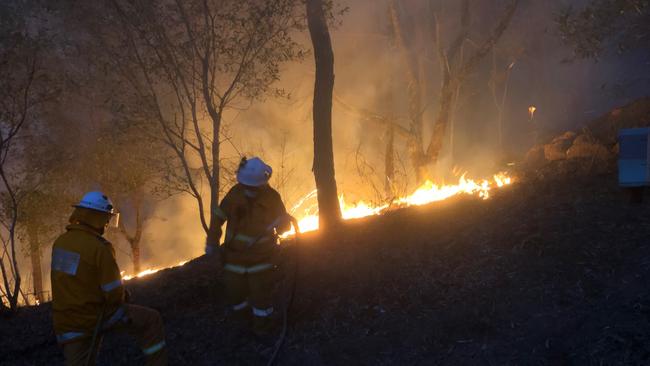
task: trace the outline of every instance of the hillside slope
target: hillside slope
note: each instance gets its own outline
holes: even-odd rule
[[[485,201],[463,198],[423,207],[401,210],[379,217],[349,223],[332,238],[305,237],[299,244],[300,263],[296,298],[291,314],[292,326],[278,363],[284,365],[394,365],[547,365],[592,364],[625,365],[650,363],[650,288],[647,283],[650,267],[650,205],[629,205],[618,189],[614,174],[594,175],[555,174],[551,169],[546,174],[528,178]],[[130,282],[135,302],[159,309],[164,315],[172,364],[211,365],[264,365],[271,351],[225,317],[216,268],[202,257],[184,266]],[[48,305],[30,309],[0,322],[0,365],[61,364],[61,353],[51,341]],[[100,363],[106,365],[137,364],[138,351],[122,338],[107,336]]]

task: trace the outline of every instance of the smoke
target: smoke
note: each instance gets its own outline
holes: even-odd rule
[[[562,46],[553,21],[563,2],[523,2],[511,25],[495,50],[494,64],[489,55],[478,69],[466,81],[456,108],[453,155],[447,144],[439,163],[431,175],[440,179],[449,179],[453,169],[478,177],[493,173],[504,163],[496,132],[497,109],[488,86],[493,67],[504,69],[513,62],[503,114],[504,149],[513,160],[534,143],[535,135],[574,128],[632,96],[615,98],[601,85],[623,80],[621,67],[630,61],[613,56],[596,64],[591,61],[569,63],[561,62],[570,52]],[[311,170],[313,157],[311,109],[314,77],[313,60],[310,55],[301,63],[286,65],[277,87],[285,91],[289,98],[269,98],[244,110],[230,111],[225,117],[230,140],[222,148],[222,156],[237,162],[241,154],[260,156],[274,167],[273,186],[280,191],[287,207],[291,207],[315,187]],[[342,24],[331,29],[335,58],[335,96],[353,108],[398,118],[406,127],[408,123],[407,87],[402,56],[394,45],[388,15],[388,1],[364,0],[343,3],[350,8],[342,19]],[[348,200],[378,200],[383,188],[385,128],[361,118],[335,102],[333,108],[333,125],[336,175],[339,191]],[[167,222],[149,221],[145,235],[148,261],[154,264],[171,264],[202,253],[204,232],[198,223],[196,201],[187,197],[177,197],[157,208],[157,214],[167,217]],[[424,64],[429,67],[424,116],[427,137],[436,112],[438,67],[430,34],[418,34]],[[474,3],[474,18],[477,24],[466,50],[471,53],[473,37],[481,37],[480,30],[490,30],[500,15],[504,5],[500,0]],[[400,177],[404,194],[416,187],[410,171],[405,141],[396,136],[397,170],[404,171]],[[423,22],[430,22],[427,0],[405,2],[404,12],[412,18],[414,29],[430,29]],[[450,35],[454,30],[454,3],[442,1],[442,5],[452,16],[444,22]],[[537,107],[536,117],[531,120],[527,110],[532,105]],[[312,48],[305,34],[299,36],[306,48]]]
[[[550,135],[557,131],[574,129],[614,107],[646,93],[650,76],[648,55],[608,56],[595,63],[591,61],[562,62],[571,52],[561,45],[553,18],[566,1],[523,1],[510,26],[496,48],[466,80],[455,108],[453,150],[448,146],[452,136],[447,136],[440,163],[429,173],[437,179],[449,179],[454,167],[478,177],[493,173],[502,166],[504,157],[515,159],[534,144],[536,136]],[[276,86],[285,92],[290,98],[271,97],[242,109],[228,111],[224,118],[228,138],[222,145],[222,154],[228,167],[237,163],[241,155],[261,157],[275,169],[271,184],[281,193],[287,207],[291,207],[315,187],[312,171],[313,151],[313,134],[311,114],[314,77],[313,59],[310,54],[302,63],[285,64],[281,79]],[[331,30],[335,59],[335,96],[351,108],[397,118],[404,127],[408,127],[408,109],[407,82],[403,57],[393,43],[387,0],[350,0],[342,3],[350,9]],[[349,200],[379,201],[383,193],[386,128],[361,117],[335,102],[333,108],[333,129],[336,177],[340,192]],[[146,221],[142,242],[142,268],[172,265],[203,254],[205,234],[199,220],[197,202],[189,195],[178,195],[149,207],[154,214]],[[430,136],[432,123],[436,113],[440,75],[430,25],[429,0],[413,0],[402,3],[417,37],[415,49],[425,68],[426,84],[424,100],[425,137]],[[475,44],[486,36],[500,15],[505,1],[472,2],[474,26],[464,51],[470,54]],[[489,87],[494,69],[502,71],[512,64],[503,109],[503,147],[498,146],[497,107]],[[396,183],[401,194],[415,189],[415,181],[409,166],[407,146],[404,139],[396,136]],[[433,1],[433,6],[441,6],[446,15],[442,22],[445,42],[455,33],[457,19],[456,0]],[[115,235],[119,266],[131,273],[131,263],[128,245]],[[232,169],[222,171],[226,191],[234,178]],[[51,244],[44,246],[43,268],[48,269]],[[300,34],[298,39],[308,49],[312,48],[307,34]],[[532,120],[527,110],[532,104],[538,109]],[[49,287],[49,272],[44,270],[45,284]],[[28,263],[23,261],[23,273],[29,273]]]
[[[205,234],[197,215],[196,203],[184,196],[178,195],[159,203],[153,207],[154,214],[145,224],[141,249],[142,253],[141,262],[142,268],[171,266],[203,254],[205,241]],[[122,264],[130,263],[130,255],[119,259]],[[130,268],[130,265],[121,265],[123,269]]]
[[[563,62],[572,52],[561,44],[554,19],[566,1],[522,2],[510,26],[494,50],[465,81],[455,108],[453,150],[448,135],[439,164],[430,173],[436,179],[448,179],[453,168],[467,171],[474,176],[489,174],[518,158],[539,139],[567,129],[574,129],[616,106],[644,93],[648,86],[637,80],[648,80],[647,57],[610,55],[596,63],[590,60]],[[397,118],[408,128],[407,81],[403,57],[394,45],[388,14],[388,1],[344,1],[349,10],[342,18],[342,24],[331,31],[335,57],[335,96],[350,107]],[[303,63],[288,65],[285,69],[279,86],[291,94],[290,100],[269,99],[231,117],[235,140],[245,151],[260,154],[273,166],[293,171],[285,199],[290,206],[297,198],[313,189],[311,105],[314,73],[311,56]],[[340,192],[354,199],[373,199],[377,189],[368,185],[368,177],[362,177],[361,170],[374,177],[375,186],[381,186],[384,167],[385,128],[351,113],[335,100],[333,110],[336,176]],[[423,105],[425,128],[424,137],[428,139],[437,110],[440,73],[431,26],[431,7],[443,10],[442,39],[448,44],[458,28],[458,2],[414,0],[401,3],[414,31],[415,52],[424,65],[426,78]],[[502,1],[471,2],[473,27],[465,47],[467,58],[475,49],[476,45],[490,33],[502,14],[506,2]],[[512,64],[503,101],[503,146],[499,146],[497,128],[498,106],[489,86],[495,71],[502,73]],[[405,140],[396,137],[397,164],[410,174]],[[405,190],[413,189],[414,178],[403,176]],[[501,79],[497,92],[500,104],[505,83]],[[530,105],[538,109],[532,120],[528,112]],[[631,80],[635,80],[628,89],[622,85]]]

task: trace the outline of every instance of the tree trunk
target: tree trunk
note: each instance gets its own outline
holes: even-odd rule
[[[392,122],[388,125],[386,139],[385,162],[385,193],[387,198],[392,199],[394,196],[394,162],[394,125]]]
[[[221,113],[215,113],[212,108],[210,112],[213,124],[212,129],[212,179],[210,183],[210,217],[207,236],[206,243],[215,245],[219,244],[220,238],[220,222],[217,216],[214,214],[219,206],[219,196],[220,164],[219,160],[220,152],[220,147],[219,143],[220,139],[219,133],[220,131]],[[216,251],[215,255],[218,261],[221,261],[220,252]]]
[[[438,160],[440,152],[443,146],[446,130],[450,120],[453,103],[455,89],[454,84],[450,82],[446,82],[441,89],[441,94],[438,112],[435,122],[431,140],[427,152],[427,159],[429,163],[435,165]]]
[[[456,120],[458,109],[458,104],[461,88],[461,84],[458,84],[454,93],[453,100],[453,105],[451,108],[451,115],[449,123],[449,161],[451,166],[455,166],[455,138],[456,124]]]
[[[306,0],[308,26],[314,50],[316,74],[315,80],[313,109],[314,131],[314,155],[313,168],[318,195],[319,215],[320,228],[325,229],[338,223],[341,218],[341,214],[335,177],[331,120],[332,112],[332,98],[334,83],[334,56],[322,0]]]
[[[34,296],[39,303],[44,303],[43,290],[42,272],[41,263],[41,248],[38,236],[38,227],[32,223],[28,229],[28,234],[30,249],[30,256],[32,268],[33,288]]]
[[[15,230],[17,225],[18,211],[18,202],[7,177],[7,174],[2,164],[0,164],[0,177],[3,183],[5,191],[9,193],[10,203],[10,219],[6,243],[9,247],[8,266],[6,266],[3,258],[0,258],[0,271],[2,275],[3,284],[9,306],[12,311],[17,311],[18,307],[18,299],[21,288],[22,281],[16,255],[16,235]],[[2,145],[7,141],[0,138],[0,151],[3,151]],[[13,278],[13,284],[10,282]]]
[[[141,260],[140,241],[138,240],[131,240],[129,242],[131,249],[132,259],[134,274],[137,274],[141,272]]]
[[[405,70],[408,81],[408,91],[410,127],[410,132],[412,135],[409,142],[409,148],[411,163],[416,175],[417,184],[423,184],[427,176],[426,162],[424,158],[423,147],[423,129],[422,106],[422,99],[420,81],[418,75],[418,62],[411,56],[412,50],[409,43],[407,43],[410,38],[405,34],[397,7],[396,1],[392,0],[389,7],[391,20],[396,43],[405,60],[406,66]]]
[[[136,189],[130,196],[130,198],[135,210],[135,217],[134,230],[132,235],[128,232],[123,220],[119,220],[118,225],[119,230],[129,244],[130,248],[134,274],[141,272],[141,265],[140,261],[141,257],[140,245],[144,227],[144,221],[142,212],[144,201],[144,192],[140,189]]]
[[[389,85],[387,97],[387,103],[390,107],[390,116],[386,125],[386,129],[385,166],[385,183],[384,187],[386,199],[392,200],[395,196],[395,135],[396,123],[394,116],[395,115],[394,110],[395,103],[393,90],[395,85],[393,78],[389,78]]]
[[[140,190],[138,190],[134,193],[136,194],[134,202],[136,203],[136,223],[135,232],[130,242],[134,272],[134,273],[138,273],[141,271],[140,252],[140,245],[142,237],[144,221],[142,215],[144,196],[143,198],[144,193]]]
[[[436,165],[444,142],[445,133],[450,121],[454,98],[454,92],[458,86],[469,73],[474,70],[483,58],[492,50],[508,27],[520,0],[511,0],[502,17],[489,36],[467,60],[456,61],[457,52],[462,49],[463,42],[467,36],[469,27],[469,1],[465,0],[461,7],[461,31],[446,53],[440,43],[439,26],[436,20],[436,36],[439,49],[439,54],[444,76],[443,83],[441,87],[438,113],[436,117],[431,139],[426,150],[426,160],[428,164]]]

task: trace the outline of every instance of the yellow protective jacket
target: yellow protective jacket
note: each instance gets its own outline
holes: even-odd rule
[[[268,185],[258,188],[253,193],[241,184],[234,185],[223,199],[219,207],[212,213],[218,218],[219,228],[219,236],[221,236],[221,226],[227,220],[226,233],[224,241],[226,265],[231,264],[242,266],[253,266],[270,262],[275,249],[277,237],[274,232],[280,233],[289,229],[290,225],[285,207],[278,192]]]
[[[67,226],[67,232],[58,237],[53,246],[51,270],[53,326],[59,343],[67,343],[85,337],[91,337],[100,315],[104,311],[104,327],[111,326],[123,318],[124,289],[112,244],[103,238],[96,230],[83,224],[74,224]]]

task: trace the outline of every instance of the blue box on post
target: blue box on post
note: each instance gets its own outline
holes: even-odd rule
[[[642,187],[650,185],[650,166],[647,164],[650,159],[650,128],[635,128],[631,129],[621,129],[619,132],[619,158],[618,162],[619,178],[619,185],[622,187]]]

